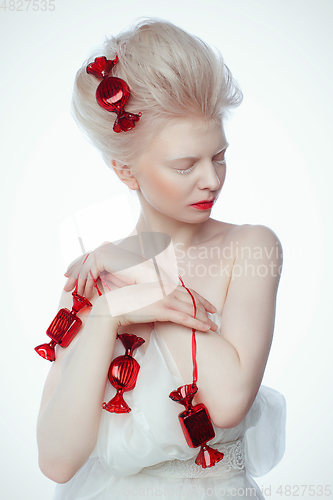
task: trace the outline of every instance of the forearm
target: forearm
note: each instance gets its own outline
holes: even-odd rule
[[[198,371],[198,399],[206,405],[213,421],[218,427],[229,428],[237,426],[244,419],[252,404],[263,377],[264,364],[258,362],[256,369],[250,367],[240,352],[226,339],[213,333],[204,336],[197,332],[197,341],[198,349],[197,353]],[[267,343],[267,358],[270,343]]]
[[[198,389],[197,399],[205,404],[208,409],[213,422],[220,427],[232,427],[235,416],[234,411],[235,394],[239,393],[239,388],[241,384],[242,373],[240,361],[237,352],[232,345],[222,338],[215,334],[206,334],[204,338],[199,332],[196,333],[197,345]]]
[[[108,370],[111,360],[115,342],[117,330],[116,322],[108,315],[98,315],[98,309],[95,305],[91,315],[88,319],[82,331],[71,360],[66,368],[56,389],[40,415],[37,427],[37,434],[41,469],[48,477],[59,482],[65,482],[80,468],[88,457],[95,445],[98,433]]]

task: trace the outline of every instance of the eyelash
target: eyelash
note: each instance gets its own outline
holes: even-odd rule
[[[188,174],[193,170],[194,166],[194,165],[189,168],[185,170],[180,170],[176,169],[176,173],[177,172],[180,174],[184,175]]]
[[[180,170],[176,169],[176,173],[177,172],[183,175],[189,174],[193,169],[194,167],[194,165],[189,168],[185,170]],[[226,163],[226,159],[222,160],[216,161],[213,162],[216,163],[220,165],[224,165]]]

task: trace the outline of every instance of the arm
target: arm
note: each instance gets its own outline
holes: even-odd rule
[[[72,359],[63,373],[63,361],[67,353],[73,348],[72,344],[66,349],[57,346],[56,360],[52,365],[44,389],[37,426],[37,434],[40,468],[45,475],[56,482],[67,482],[83,464],[92,451],[96,443],[108,370],[112,355],[117,332],[114,319],[109,315],[99,315],[99,304],[97,299],[89,316],[83,319],[83,324]],[[60,306],[67,305],[68,297],[72,295],[64,293]]]
[[[275,234],[265,226],[253,226],[247,225],[237,227],[230,236],[231,240],[238,251],[234,258],[228,290],[222,313],[221,328],[221,336],[209,332],[203,339],[201,334],[197,334],[198,350],[197,354],[199,374],[199,398],[208,408],[213,421],[218,427],[227,428],[237,426],[246,415],[252,405],[262,380],[273,336],[277,292],[282,264],[282,251],[280,243]],[[239,250],[243,248],[243,256]]]
[[[94,286],[92,278],[103,277],[118,286],[123,286],[162,280],[173,281],[176,287],[178,283],[178,273],[173,246],[169,237],[162,233],[143,233],[126,238],[118,245],[109,242],[105,242],[87,255],[82,256],[70,265],[64,276],[69,278],[65,286],[65,291],[71,291],[74,287],[78,277],[78,293],[90,299]],[[167,273],[163,270],[163,266],[167,269]],[[149,259],[147,261],[144,255]]]
[[[197,317],[193,319],[193,305],[186,291],[180,286],[175,289],[173,285],[165,283],[167,294],[164,298],[157,283],[146,283],[119,288],[100,297],[96,300],[91,311],[82,328],[75,349],[66,369],[61,370],[65,354],[72,346],[65,349],[59,348],[45,386],[37,428],[40,468],[45,475],[56,482],[63,483],[70,480],[87,459],[95,446],[98,434],[108,370],[111,361],[118,329],[123,326],[154,321],[170,321],[205,332],[212,328],[217,328],[207,317],[206,311],[214,312],[215,308],[209,302],[197,295],[199,305]],[[64,294],[62,306],[67,304],[68,294]],[[159,291],[161,299],[155,301]]]

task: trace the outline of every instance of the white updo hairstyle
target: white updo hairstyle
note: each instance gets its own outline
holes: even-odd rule
[[[170,22],[150,19],[136,24],[133,28],[105,41],[104,48],[86,61],[77,73],[73,89],[72,108],[74,118],[93,144],[101,153],[109,168],[113,159],[129,164],[143,152],[166,123],[177,118],[190,118],[197,117],[209,120],[221,120],[227,110],[241,103],[242,95],[220,53],[214,51],[200,39],[187,33]],[[117,115],[104,109],[96,102],[96,89],[101,80],[86,72],[86,67],[96,57],[105,55],[107,59],[114,59],[117,53],[119,61],[112,70],[111,75],[121,78],[129,85],[131,96],[125,107],[125,111],[137,114],[141,112],[142,116],[133,129],[127,132],[115,133],[112,128]]]

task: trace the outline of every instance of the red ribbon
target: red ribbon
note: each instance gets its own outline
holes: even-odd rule
[[[193,373],[193,380],[192,385],[196,387],[197,377],[197,369],[196,352],[197,348],[196,343],[195,330],[196,329],[192,328],[192,353]],[[194,308],[194,318],[196,318],[197,309],[196,307],[196,303],[192,293],[191,292],[185,285],[180,275],[179,274],[179,278],[183,287],[184,287],[189,294],[192,300]]]

